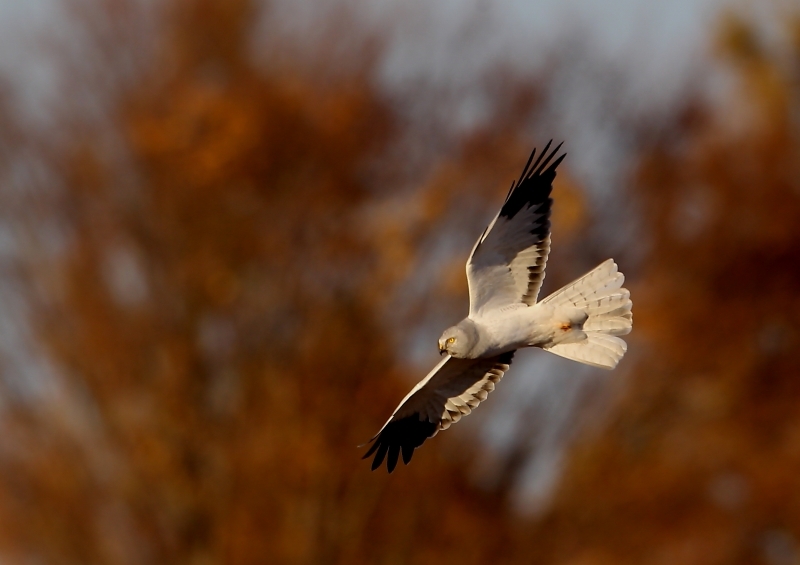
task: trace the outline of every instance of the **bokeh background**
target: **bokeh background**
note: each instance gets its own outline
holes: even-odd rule
[[[12,564],[334,564],[527,563],[568,565],[800,564],[800,3],[784,2],[584,0],[310,1],[272,0],[7,0],[0,3],[0,562]],[[522,352],[491,399],[469,418],[424,445],[407,468],[371,474],[357,447],[376,432],[405,393],[437,359],[435,338],[465,313],[467,292],[463,267],[470,245],[493,215],[532,147],[564,139],[568,156],[555,182],[554,245],[544,291],[549,293],[611,255],[621,264],[634,298],[635,323],[627,357],[613,373],[594,370],[535,351]]]

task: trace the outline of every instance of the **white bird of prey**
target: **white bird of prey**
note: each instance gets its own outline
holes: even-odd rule
[[[593,270],[540,301],[536,301],[542,283],[550,245],[551,191],[557,168],[565,154],[552,161],[561,145],[548,154],[549,142],[534,164],[535,148],[518,179],[512,184],[503,206],[475,243],[466,265],[470,300],[468,316],[442,334],[437,344],[445,358],[410,391],[378,433],[370,440],[373,444],[364,456],[375,454],[371,470],[377,469],[386,458],[389,473],[395,469],[400,453],[405,464],[409,463],[415,449],[424,442],[468,414],[484,400],[509,368],[515,350],[525,347],[537,347],[577,362],[612,370],[627,351],[627,343],[618,337],[630,333],[632,326],[632,304],[628,290],[622,288],[624,277],[613,260],[608,259]]]

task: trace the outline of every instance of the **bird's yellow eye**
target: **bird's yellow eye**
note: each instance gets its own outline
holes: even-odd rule
[[[451,337],[446,340],[447,345],[448,344],[451,344],[455,342],[457,340],[453,337]]]

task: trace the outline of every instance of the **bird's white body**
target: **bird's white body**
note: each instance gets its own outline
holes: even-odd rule
[[[483,338],[479,349],[471,352],[470,358],[481,358],[490,357],[525,347],[548,343],[554,338],[556,326],[554,308],[546,305],[541,307],[535,306],[516,305],[503,312],[497,312],[487,316],[483,316],[473,319]]]
[[[587,317],[583,312],[574,308],[555,307],[548,304],[539,303],[532,306],[515,305],[488,315],[470,319],[477,326],[482,337],[480,346],[470,352],[469,358],[482,358],[491,357],[521,348],[534,346],[545,348],[563,342],[573,330],[580,331],[582,324]]]
[[[527,347],[538,347],[563,357],[600,368],[613,369],[627,351],[626,343],[619,337],[630,332],[632,325],[632,305],[629,292],[622,287],[625,278],[611,258],[578,279],[537,302],[550,246],[550,217],[552,181],[563,155],[550,164],[560,146],[547,156],[548,145],[531,168],[532,154],[517,183],[512,186],[501,209],[475,243],[466,265],[470,299],[469,316],[443,333],[439,341],[440,352],[449,354],[411,390],[373,440],[374,444],[364,457],[375,453],[372,469],[378,468],[386,457],[389,473],[393,470],[401,453],[405,464],[423,442],[469,413],[483,401],[508,369],[515,351]]]
[[[614,368],[627,349],[625,342],[617,337],[629,333],[632,325],[630,293],[622,287],[624,275],[618,272],[616,263],[609,259],[585,275],[542,300],[531,305],[513,304],[487,311],[481,310],[461,321],[455,328],[473,328],[459,339],[469,343],[469,348],[443,345],[453,357],[469,359],[485,359],[526,347],[537,347],[580,362],[608,369]]]

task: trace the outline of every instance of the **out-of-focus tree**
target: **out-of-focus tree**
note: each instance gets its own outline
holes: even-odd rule
[[[718,49],[742,96],[714,107],[693,99],[644,151],[629,193],[640,214],[641,240],[646,246],[638,279],[631,282],[637,319],[624,390],[605,424],[577,443],[551,510],[535,520],[521,518],[508,505],[524,446],[482,487],[469,475],[477,453],[453,431],[441,435],[392,476],[369,472],[355,447],[376,431],[415,378],[397,345],[431,316],[457,316],[466,302],[463,257],[440,261],[470,244],[530,148],[523,128],[541,107],[537,82],[500,74],[492,78],[490,119],[458,138],[422,167],[402,161],[404,143],[416,136],[394,100],[374,86],[382,43],[349,27],[346,13],[319,37],[288,47],[267,39],[268,53],[252,54],[257,22],[269,17],[269,5],[240,0],[176,0],[158,5],[144,35],[130,32],[131,15],[147,3],[108,0],[71,4],[88,31],[72,75],[88,97],[65,96],[61,119],[49,130],[18,123],[8,103],[0,104],[0,158],[14,188],[3,192],[3,227],[14,236],[4,251],[3,296],[21,289],[29,332],[51,372],[33,387],[6,373],[0,424],[0,556],[10,562],[97,563],[547,563],[651,563],[793,562],[800,530],[798,487],[797,359],[800,272],[796,44],[785,58],[771,55],[749,27],[734,17],[725,22]],[[547,281],[553,287],[598,262],[580,189],[566,170],[559,174],[554,224],[558,239]],[[359,45],[340,67],[331,63],[343,36]],[[429,294],[413,290],[421,276],[440,281]]]
[[[0,555],[13,562],[92,563],[353,563],[458,561],[478,564],[509,555],[515,520],[504,501],[510,477],[492,490],[478,489],[467,477],[468,450],[430,448],[392,477],[370,472],[355,447],[374,433],[412,383],[385,318],[399,319],[411,329],[421,308],[408,304],[409,313],[387,313],[389,298],[422,260],[430,234],[468,215],[485,217],[482,198],[503,196],[497,175],[519,166],[529,149],[520,139],[519,116],[534,111],[536,100],[529,87],[512,90],[492,124],[459,142],[450,163],[440,163],[412,199],[408,217],[378,205],[402,184],[390,174],[376,175],[375,161],[406,134],[394,108],[372,83],[380,43],[366,37],[359,57],[337,74],[308,60],[252,58],[253,25],[263,13],[247,0],[169,2],[158,8],[138,60],[135,50],[125,51],[125,28],[137,4],[108,0],[94,10],[80,2],[72,4],[85,24],[87,53],[103,55],[83,61],[75,75],[92,98],[87,118],[67,111],[54,140],[37,128],[22,134],[26,158],[41,174],[37,181],[4,196],[9,206],[4,220],[16,231],[15,265],[34,337],[53,371],[44,389],[7,406],[1,420],[4,438],[0,464]],[[464,301],[463,259],[457,267],[460,282],[442,289]]]
[[[541,530],[547,546],[545,562],[583,564],[640,563],[796,563],[800,557],[800,411],[800,362],[796,353],[800,340],[800,180],[798,44],[784,46],[784,53],[771,52],[757,32],[742,18],[730,16],[722,23],[717,52],[731,82],[733,95],[716,105],[691,100],[642,158],[629,194],[639,204],[647,251],[639,281],[631,287],[636,306],[636,339],[627,389],[614,410],[611,426],[583,441],[573,454],[554,506]],[[790,19],[789,31],[797,30],[797,18]]]

